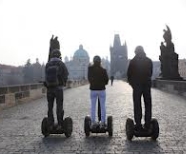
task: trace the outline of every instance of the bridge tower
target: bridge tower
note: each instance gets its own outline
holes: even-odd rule
[[[110,74],[115,76],[115,78],[125,78],[126,76],[128,65],[128,54],[126,41],[122,46],[121,43],[119,34],[115,34],[114,39],[113,46],[110,47],[111,66],[111,70]]]

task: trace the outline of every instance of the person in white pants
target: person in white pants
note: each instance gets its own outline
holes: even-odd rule
[[[89,66],[88,71],[88,78],[90,85],[90,89],[91,107],[91,113],[92,127],[96,122],[95,118],[96,108],[96,103],[98,98],[100,99],[101,111],[101,127],[103,127],[105,126],[106,116],[106,110],[105,106],[106,96],[106,87],[105,87],[108,83],[109,80],[108,75],[106,69],[104,69],[101,65],[101,59],[99,56],[95,56],[93,59],[93,65]]]

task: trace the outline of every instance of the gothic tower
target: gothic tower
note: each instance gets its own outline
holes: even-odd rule
[[[110,47],[111,63],[111,70],[110,74],[115,76],[117,78],[125,78],[126,76],[128,65],[128,54],[126,42],[125,43],[124,45],[121,45],[119,34],[115,34],[114,38],[113,47],[112,46]]]

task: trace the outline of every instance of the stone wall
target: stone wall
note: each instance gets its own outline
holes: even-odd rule
[[[181,81],[165,80],[154,80],[153,83],[153,87],[160,89],[164,91],[170,92],[171,93],[180,95],[186,97],[186,81]]]
[[[44,87],[42,83],[35,83],[37,84],[32,84],[20,85],[4,87],[0,87],[0,110],[4,108],[12,106],[22,102],[25,102],[40,98],[45,96],[46,92],[46,88]],[[86,81],[68,81],[66,86],[64,89],[76,87],[89,83]]]

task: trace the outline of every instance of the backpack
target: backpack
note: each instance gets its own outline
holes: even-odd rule
[[[58,74],[59,69],[59,65],[56,63],[52,63],[48,65],[46,69],[46,74],[45,75],[47,87],[54,87],[59,85],[59,81],[58,76],[59,72]]]

